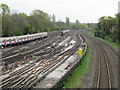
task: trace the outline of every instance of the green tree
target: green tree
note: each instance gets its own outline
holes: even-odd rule
[[[99,19],[99,23],[97,24],[97,28],[95,34],[95,35],[106,39],[110,41],[115,42],[119,40],[118,37],[118,35],[119,31],[117,27],[120,26],[116,23],[118,23],[118,18],[116,14],[116,18],[114,18],[110,16],[106,17],[108,16],[104,16]]]
[[[118,41],[120,44],[120,35],[119,37],[120,33],[120,13],[118,13],[117,15],[116,13],[116,18],[117,24],[116,22],[117,28],[117,35]]]
[[[3,15],[8,14],[10,14],[10,7],[9,9],[8,5],[4,4],[1,4],[0,7],[0,13],[1,11]]]
[[[80,29],[80,24],[78,20],[76,20],[76,28],[77,30]]]
[[[69,29],[70,23],[70,21],[68,17],[66,17],[66,25],[67,29]]]
[[[59,21],[55,23],[57,24],[57,30],[63,30],[67,29],[66,26],[66,25],[63,21]]]
[[[3,13],[2,18],[2,32],[3,34],[1,35],[6,37],[7,36],[22,35],[34,33],[37,33],[46,31],[61,30],[59,29],[63,30],[66,29],[66,24],[64,22],[60,21],[56,22],[54,13],[52,18],[51,16],[50,16],[46,13],[40,10],[33,10],[31,14],[29,16],[24,13],[11,13],[10,15],[10,10],[8,6],[4,4],[1,4],[0,7],[1,12]]]
[[[52,20],[54,22],[56,22],[56,17],[53,13]]]

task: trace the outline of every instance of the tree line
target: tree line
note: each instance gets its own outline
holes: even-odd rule
[[[94,35],[98,37],[100,37],[104,39],[108,40],[112,42],[117,42],[118,43],[120,39],[119,34],[120,36],[120,13],[119,13],[115,15],[115,17],[108,16],[104,16],[99,18],[99,22],[97,24],[95,28],[95,32]]]
[[[80,22],[77,19],[75,23],[71,23],[68,17],[66,17],[66,22],[60,21],[56,21],[56,16],[53,14],[52,16],[47,14],[47,13],[40,10],[33,10],[30,15],[28,15],[25,13],[16,13],[18,12],[11,13],[10,8],[9,6],[5,4],[1,4],[0,7],[0,15],[2,15],[2,37],[14,36],[30,34],[47,31],[47,32],[55,30],[59,30],[72,29],[83,29],[88,28],[87,24],[78,23]]]

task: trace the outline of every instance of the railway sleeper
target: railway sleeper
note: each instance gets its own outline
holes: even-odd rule
[[[25,77],[23,77],[20,81],[13,85],[11,88],[19,88],[20,87],[22,82],[27,78]]]
[[[33,78],[28,81],[25,85],[25,87],[28,87],[30,83],[31,83],[38,78],[36,77],[38,76],[34,76]]]
[[[24,77],[20,77],[15,80],[10,82],[10,87],[12,88],[16,87],[14,86],[19,84],[19,83],[23,78]]]
[[[10,81],[9,81],[5,83],[0,85],[0,87],[4,88],[8,88],[7,87],[10,83]]]
[[[27,82],[35,76],[33,74],[31,75],[27,78],[26,77],[25,81],[24,81],[20,84],[25,85],[26,81]]]
[[[15,76],[8,78],[3,81],[2,80],[2,84],[3,84],[10,81],[15,79],[19,77],[16,75]]]

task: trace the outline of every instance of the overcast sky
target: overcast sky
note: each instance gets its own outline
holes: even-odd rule
[[[85,23],[98,22],[98,18],[102,16],[111,16],[115,17],[114,16],[118,11],[118,1],[120,1],[120,0],[0,0],[0,3],[2,3],[6,4],[10,7],[11,11],[24,12],[28,14],[29,14],[35,9],[39,9],[43,11],[48,13],[50,15],[54,14],[56,15],[56,19],[59,20],[65,21],[65,18],[68,17],[69,17],[71,22],[75,22],[77,18],[80,21],[78,22]]]

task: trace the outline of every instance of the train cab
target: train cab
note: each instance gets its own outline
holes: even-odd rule
[[[59,34],[62,36],[65,34],[62,32]]]

